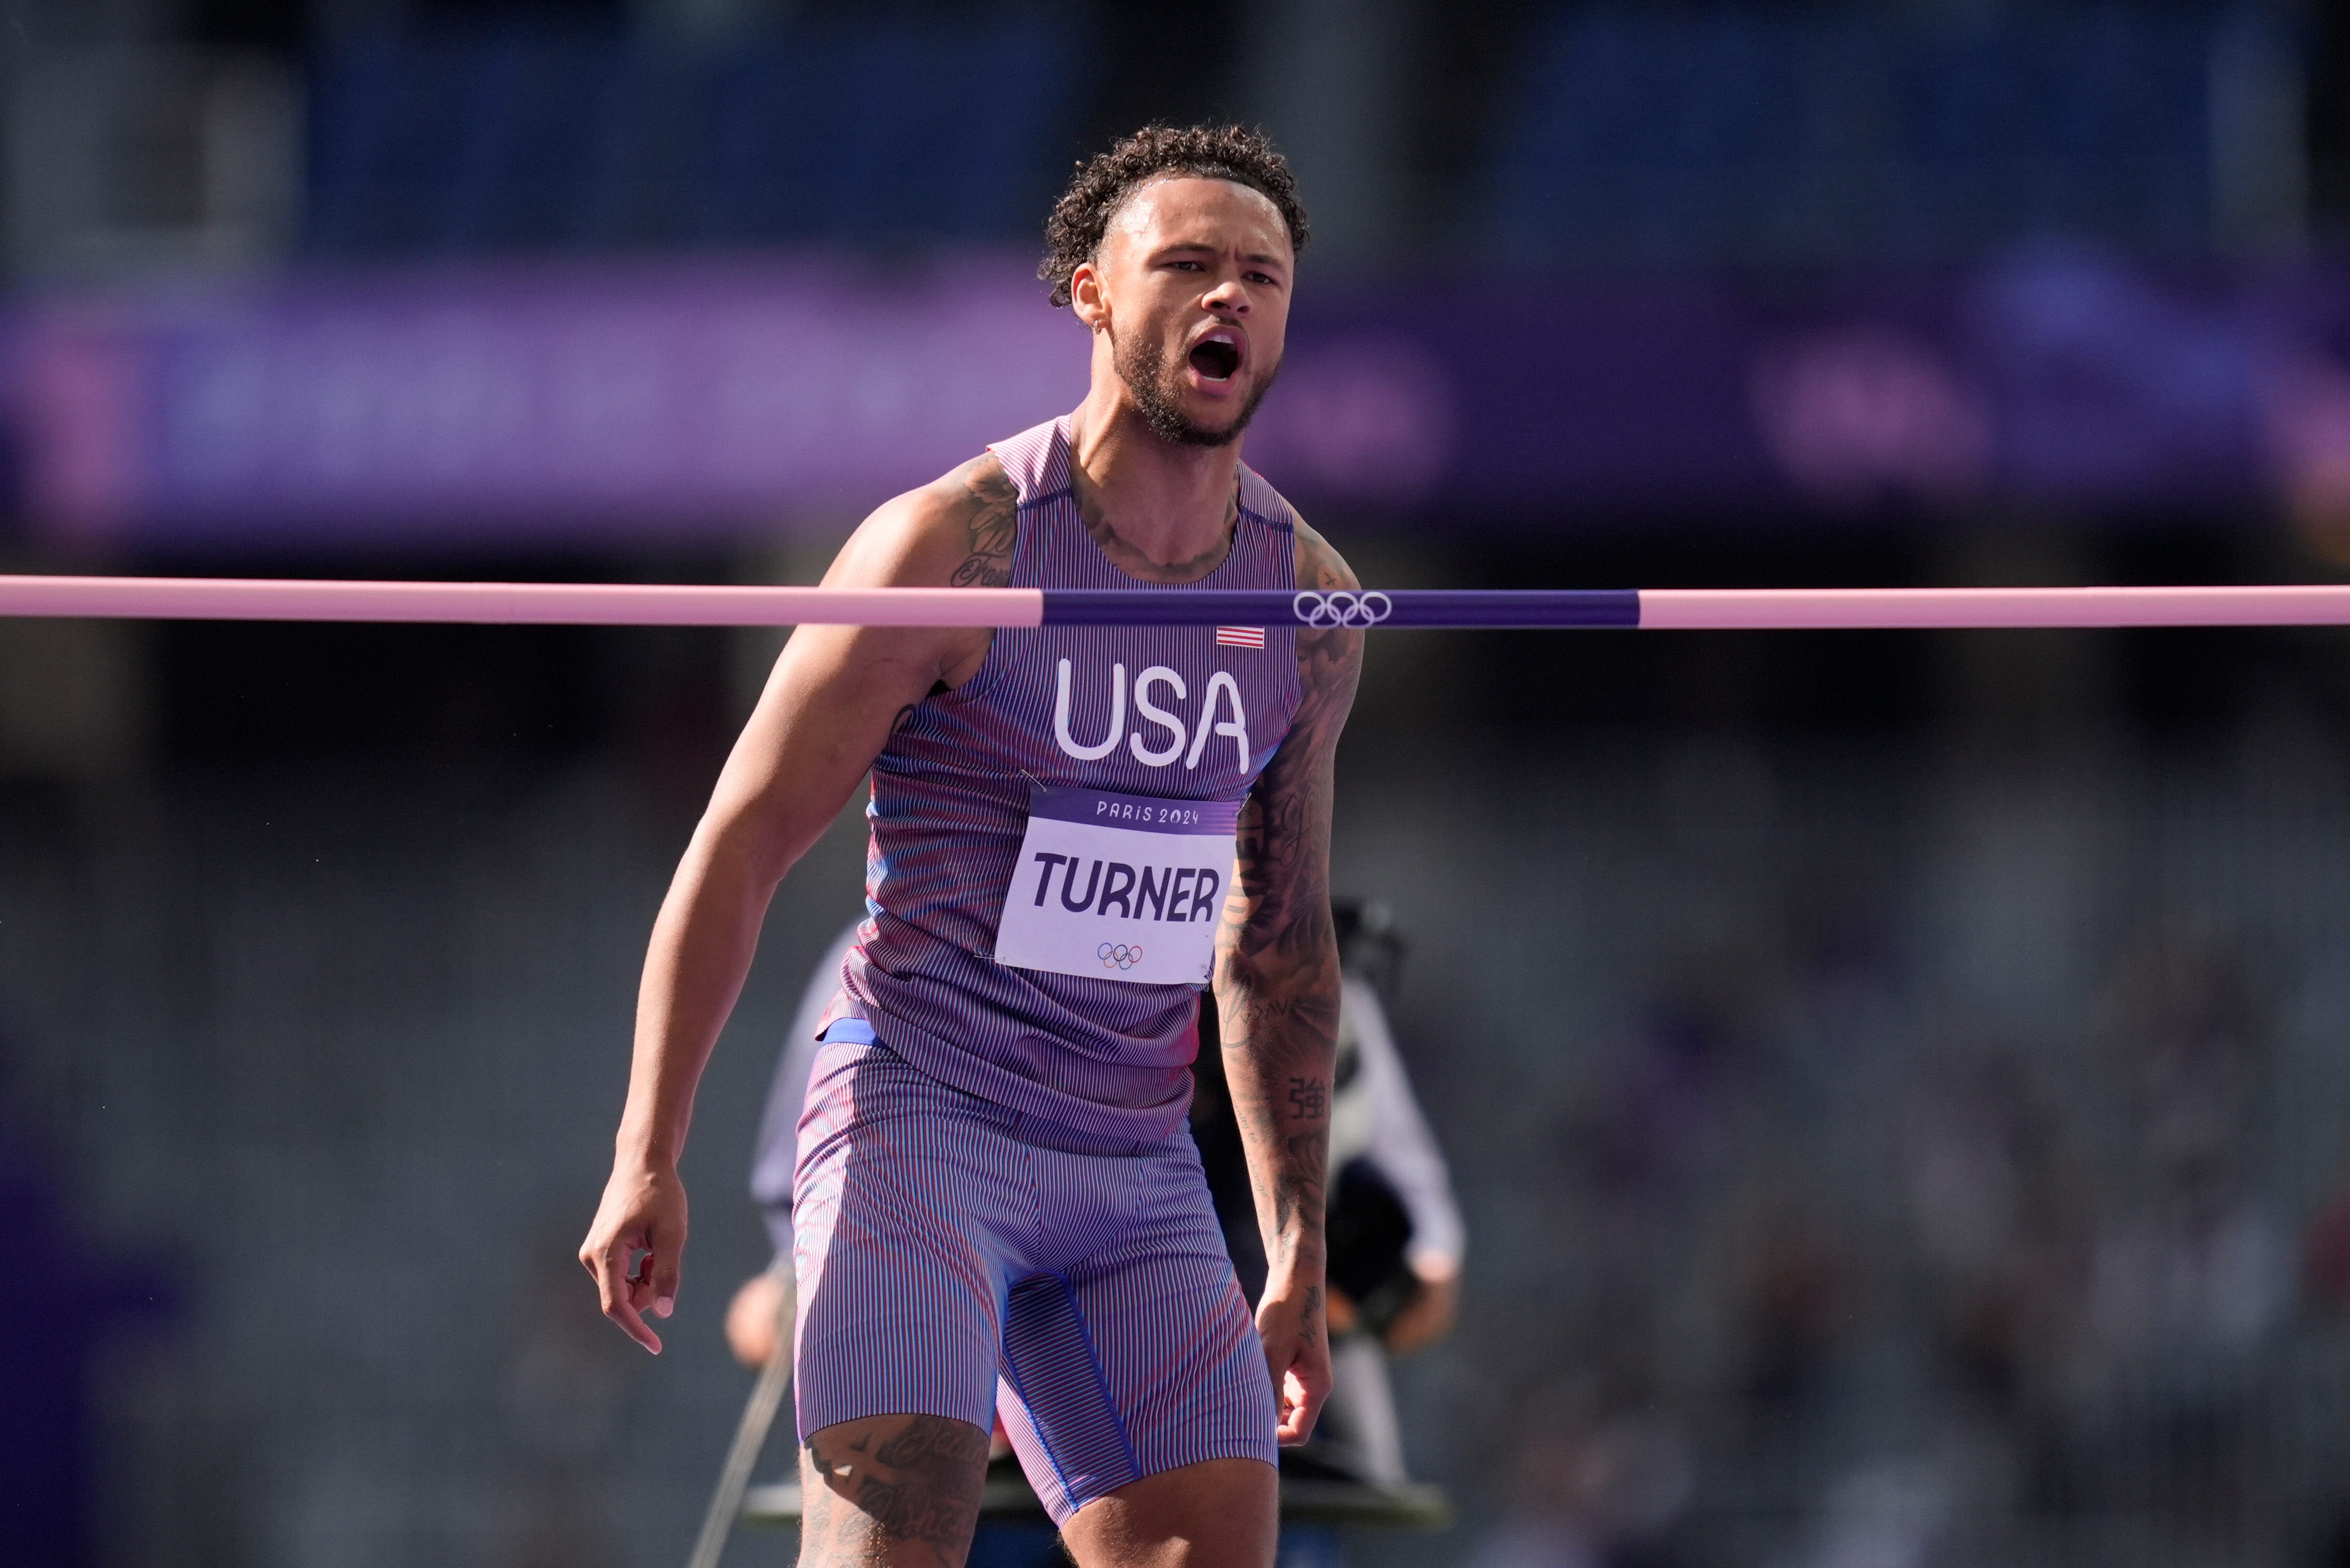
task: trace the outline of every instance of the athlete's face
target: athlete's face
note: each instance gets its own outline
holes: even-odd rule
[[[1082,319],[1108,338],[1115,370],[1150,428],[1163,440],[1184,445],[1220,446],[1238,439],[1276,376],[1283,356],[1294,258],[1284,223],[1271,200],[1249,187],[1216,178],[1172,177],[1150,182],[1130,195],[1113,216],[1097,260],[1079,268],[1072,279],[1073,303]]]

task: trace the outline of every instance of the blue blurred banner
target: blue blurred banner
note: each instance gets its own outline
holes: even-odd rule
[[[541,265],[299,277],[241,289],[35,302],[14,322],[11,398],[27,515],[50,538],[174,545],[357,546],[721,539],[840,522],[1081,398],[1087,339],[1012,256],[982,252],[889,271],[843,259]],[[1701,510],[1768,520],[1985,501],[2054,503],[2109,514],[2280,500],[2319,516],[2350,511],[2350,288],[2324,271],[2167,277],[2085,254],[2018,259],[1966,275],[1757,281],[1454,276],[1352,287],[1315,280],[1303,297],[1283,379],[1249,441],[1251,461],[1308,506],[1449,515],[1492,528],[1575,525],[1596,515]]]

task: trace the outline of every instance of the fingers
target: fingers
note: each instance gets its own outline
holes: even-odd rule
[[[1280,1390],[1280,1418],[1276,1429],[1276,1441],[1283,1446],[1291,1446],[1305,1442],[1312,1428],[1303,1419],[1303,1389],[1293,1375],[1284,1375]]]
[[[640,1317],[648,1314],[666,1319],[672,1314],[680,1273],[675,1249],[653,1246],[654,1237],[647,1237],[648,1249],[636,1260],[635,1269],[629,1277],[629,1302]]]
[[[652,1311],[660,1318],[667,1319],[672,1315],[681,1281],[681,1266],[676,1249],[672,1247],[647,1256],[644,1272],[649,1274]]]
[[[628,1260],[634,1248],[624,1239],[616,1237],[603,1247],[584,1250],[581,1260],[596,1280],[599,1300],[604,1314],[650,1354],[659,1355],[662,1347],[660,1340],[643,1322],[633,1298],[634,1286],[629,1277]]]
[[[1310,1437],[1331,1385],[1331,1366],[1323,1327],[1323,1290],[1316,1286],[1274,1293],[1269,1291],[1258,1311],[1258,1326],[1278,1407],[1277,1438],[1284,1445],[1305,1442]]]
[[[1283,1374],[1279,1386],[1280,1419],[1276,1430],[1277,1442],[1286,1447],[1303,1443],[1312,1436],[1327,1393],[1327,1388],[1315,1388],[1294,1367]]]
[[[1287,1356],[1276,1360],[1269,1351],[1268,1358],[1278,1405],[1277,1442],[1285,1446],[1305,1442],[1312,1435],[1330,1390],[1331,1376],[1326,1357],[1315,1357],[1307,1345],[1296,1345]]]

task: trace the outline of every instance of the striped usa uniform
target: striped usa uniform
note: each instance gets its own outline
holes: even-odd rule
[[[1032,787],[1062,784],[1180,802],[1240,801],[1284,738],[1300,697],[1294,631],[1190,627],[999,629],[983,667],[958,689],[923,701],[899,722],[872,770],[866,919],[847,959],[801,1117],[794,1186],[797,1416],[802,1436],[863,1416],[922,1412],[985,1426],[999,1410],[1024,1466],[1056,1521],[1135,1479],[1212,1458],[1275,1459],[1274,1393],[1250,1312],[1234,1282],[1187,1126],[1199,988],[1013,968],[990,956],[1020,851]],[[1295,587],[1295,514],[1257,474],[1241,469],[1238,518],[1228,558],[1197,585],[1144,586],[1117,569],[1088,534],[1070,486],[1070,431],[1063,419],[993,446],[1018,496],[1013,586],[1163,592]]]

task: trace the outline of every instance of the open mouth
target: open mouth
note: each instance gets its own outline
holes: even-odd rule
[[[1215,381],[1228,380],[1238,369],[1242,360],[1241,351],[1234,343],[1221,337],[1211,337],[1196,346],[1188,356],[1188,362],[1205,379]]]

